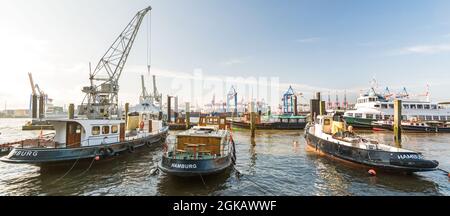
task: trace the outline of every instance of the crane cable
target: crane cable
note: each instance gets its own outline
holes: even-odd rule
[[[151,10],[147,18],[147,52],[147,64],[148,76],[150,76],[151,66],[151,59],[152,55],[151,50],[151,44],[150,46],[151,40],[151,27],[152,29],[151,22]]]

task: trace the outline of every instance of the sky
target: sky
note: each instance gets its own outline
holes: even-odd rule
[[[119,34],[138,11],[150,5],[154,8],[143,23],[120,80],[120,101],[134,103],[138,101],[140,91],[140,75],[149,75],[145,67],[149,61],[152,66],[151,75],[157,75],[159,91],[166,95],[177,95],[184,101],[200,104],[209,103],[215,95],[216,101],[225,101],[226,94],[231,86],[236,84],[239,100],[252,98],[280,103],[281,95],[290,85],[308,99],[317,91],[327,94],[343,96],[345,90],[350,100],[355,100],[358,94],[371,86],[371,82],[375,77],[381,90],[388,86],[394,91],[399,91],[405,86],[413,96],[423,94],[429,84],[432,99],[436,101],[449,101],[450,72],[450,0],[381,0],[375,1],[341,0],[129,0],[42,0],[38,1],[20,0],[2,0],[0,10],[0,75],[0,104],[6,104],[8,109],[29,107],[30,86],[27,73],[32,72],[36,83],[59,105],[71,103],[79,104],[84,97],[80,89],[89,84],[89,62],[96,64]],[[151,54],[147,55],[149,37]],[[252,84],[259,83],[259,88],[254,88]]]

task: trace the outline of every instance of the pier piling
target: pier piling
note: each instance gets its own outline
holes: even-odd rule
[[[400,100],[395,100],[394,103],[394,127],[393,125],[395,142],[397,146],[401,147],[402,138],[401,134],[402,132],[401,128],[402,116],[402,101]]]
[[[186,129],[189,129],[190,127],[190,103],[187,102],[186,105],[186,117],[185,115],[186,119],[185,121],[186,125]]]
[[[40,97],[39,95],[39,119],[41,119],[45,118],[45,98],[42,94]]]
[[[124,112],[125,118],[125,128],[129,127],[128,126],[128,121],[129,107],[129,105],[131,104],[127,103],[125,105],[125,114]]]
[[[169,123],[173,122],[171,120],[171,98],[173,97],[169,96],[167,98],[167,106],[168,112],[167,114],[168,118],[167,122]]]
[[[38,96],[34,94],[32,96],[32,119],[36,119],[38,118],[37,111]]]
[[[256,135],[256,118],[255,107],[255,103],[253,102],[251,102],[250,107],[250,124],[251,134],[251,138],[254,139]]]

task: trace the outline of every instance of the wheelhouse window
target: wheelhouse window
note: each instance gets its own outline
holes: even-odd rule
[[[437,105],[431,105],[431,109],[437,109]]]
[[[102,129],[102,134],[105,134],[103,135],[108,134],[109,134],[110,130],[110,127],[108,126],[103,126]]]
[[[424,105],[424,109],[430,109],[430,105],[426,105],[428,104]]]
[[[113,134],[117,134],[119,129],[118,125],[112,125],[111,128],[111,133]]]
[[[411,104],[410,107],[412,109],[416,109],[416,104]]]
[[[360,113],[356,113],[355,116],[357,118],[362,118],[362,114]]]
[[[389,108],[392,109],[394,109],[394,104],[389,104]]]
[[[366,118],[369,119],[373,119],[373,114],[366,114]]]
[[[446,121],[446,116],[440,116],[440,121]]]
[[[375,117],[377,120],[381,120],[382,118],[382,116],[380,115],[375,115]]]
[[[387,109],[388,107],[388,105],[386,104],[381,104],[381,108],[383,109]]]
[[[355,115],[352,113],[347,113],[347,116],[352,117]]]
[[[426,116],[426,120],[429,121],[431,121],[432,120],[432,116]]]
[[[390,118],[390,116],[388,115],[384,115],[384,120],[389,120]]]
[[[405,109],[409,109],[410,108],[409,104],[404,104],[403,107]]]
[[[433,120],[435,121],[439,121],[439,116],[433,116]]]
[[[376,108],[380,108],[380,105],[379,104],[375,104],[374,107]]]
[[[423,105],[422,104],[418,104],[417,107],[417,109],[423,109]]]
[[[99,135],[100,135],[100,126],[95,126],[93,127],[92,128],[92,135],[96,136]]]
[[[331,123],[330,119],[324,119],[324,121],[323,125],[330,125]]]

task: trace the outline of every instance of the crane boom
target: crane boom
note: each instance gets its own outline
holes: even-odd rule
[[[88,118],[99,119],[109,118],[113,116],[118,116],[118,98],[119,86],[118,82],[123,70],[134,42],[143,20],[147,13],[153,9],[150,6],[137,13],[126,27],[116,39],[98,63],[93,72],[90,72],[90,80],[91,86],[83,88],[83,92],[87,95],[87,102],[83,102],[82,109],[80,109],[80,114],[86,114]]]
[[[32,95],[36,95],[36,91],[34,81],[32,75],[32,73],[28,73],[30,83],[32,91]]]

